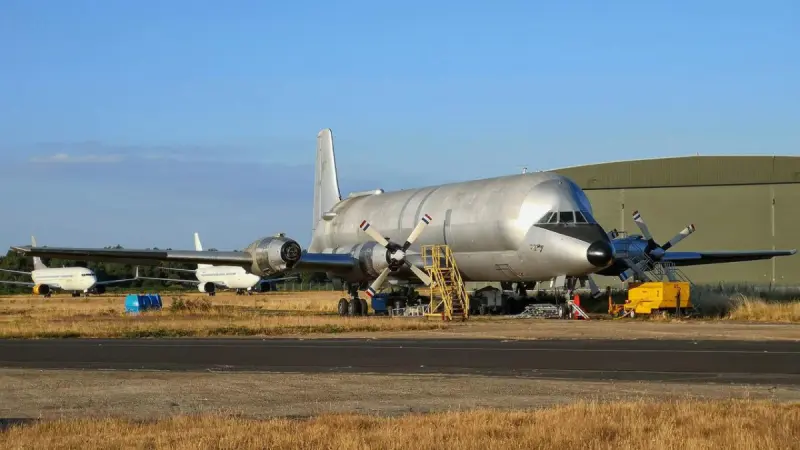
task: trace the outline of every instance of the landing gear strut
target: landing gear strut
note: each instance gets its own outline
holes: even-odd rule
[[[339,300],[338,307],[338,312],[340,316],[359,316],[367,314],[368,306],[366,300],[359,298],[358,293],[359,284],[355,283],[346,283],[346,285],[350,299],[342,298]]]

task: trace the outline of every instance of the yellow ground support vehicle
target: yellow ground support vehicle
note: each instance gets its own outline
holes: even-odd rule
[[[633,317],[640,314],[647,315],[657,312],[675,312],[679,306],[682,315],[690,312],[692,308],[690,293],[690,284],[686,282],[644,282],[642,283],[630,283],[628,291],[628,295],[624,305],[624,309],[628,316]]]

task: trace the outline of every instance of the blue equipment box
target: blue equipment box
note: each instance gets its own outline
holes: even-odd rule
[[[388,303],[389,298],[388,294],[384,293],[380,293],[373,296],[371,300],[371,307],[375,314],[388,314],[387,301]]]
[[[141,312],[151,310],[158,310],[162,309],[162,302],[159,294],[127,294],[125,301],[125,308],[126,312],[135,314]]]

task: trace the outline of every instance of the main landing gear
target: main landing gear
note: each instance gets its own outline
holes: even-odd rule
[[[338,305],[338,312],[340,316],[359,316],[367,314],[368,307],[367,300],[359,298],[358,293],[359,284],[355,283],[346,283],[347,290],[351,298],[349,300],[345,298],[340,298]]]

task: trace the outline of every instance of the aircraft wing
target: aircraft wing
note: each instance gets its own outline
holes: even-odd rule
[[[263,279],[259,281],[259,284],[267,283],[271,283],[280,281],[293,280],[300,280],[300,277],[297,275],[293,275],[295,276],[291,276],[279,278]]]
[[[190,284],[198,284],[199,282],[198,280],[194,280],[174,279],[165,278],[149,277],[140,277],[142,276],[136,278],[136,279],[151,280],[155,280],[173,282],[183,283]]]
[[[109,280],[103,281],[98,281],[94,284],[99,285],[105,285],[117,283],[132,281],[136,281],[136,278],[130,278],[128,279]]]
[[[26,256],[33,256],[83,261],[99,261],[114,262],[141,265],[158,265],[164,261],[194,264],[229,265],[241,266],[247,269],[252,263],[252,255],[247,252],[180,250],[107,249],[91,248],[14,246],[10,249]],[[357,262],[350,254],[314,253],[305,252],[290,270],[302,272],[322,272],[347,273],[357,266]]]
[[[20,274],[29,275],[32,273],[30,272],[13,270],[9,269],[0,269],[0,271],[4,272]]]
[[[0,283],[7,284],[19,285],[31,287],[35,286],[35,283],[31,282],[11,281],[0,281]]]
[[[249,253],[245,252],[178,250],[111,249],[89,248],[52,247],[12,246],[11,249],[23,255],[84,261],[102,261],[123,263],[156,265],[165,261],[201,264],[229,265],[248,266],[252,264],[252,259]]]
[[[797,250],[774,250],[752,251],[722,251],[700,252],[666,252],[661,260],[674,263],[677,266],[686,266],[749,261],[770,259],[774,257],[783,256],[790,256],[796,254]]]

